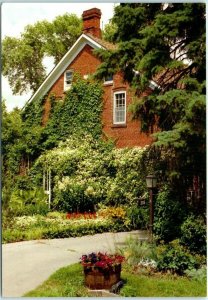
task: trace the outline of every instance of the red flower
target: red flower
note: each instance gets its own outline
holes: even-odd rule
[[[97,261],[95,264],[96,267],[105,268],[107,267],[107,263],[104,261]]]
[[[120,255],[116,254],[114,255],[110,255],[106,253],[103,253],[99,252],[97,253],[92,253],[88,255],[83,255],[81,259],[81,264],[85,267],[92,267],[104,269],[109,269],[113,267],[114,266],[119,265],[124,261],[124,257]]]

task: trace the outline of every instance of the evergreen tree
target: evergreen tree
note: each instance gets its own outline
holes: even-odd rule
[[[146,4],[133,3],[129,4],[125,3],[115,7],[115,14],[112,20],[116,29],[112,40],[118,44],[118,49],[111,52],[102,50],[98,54],[104,61],[96,74],[99,79],[108,74],[119,70],[123,71],[125,79],[134,87],[137,98],[130,108],[134,118],[139,118],[142,123],[142,130],[148,132],[159,129],[154,135],[155,141],[152,145],[150,151],[158,161],[163,162],[163,180],[167,176],[173,187],[180,191],[182,198],[186,197],[187,188],[193,186],[193,181],[197,182],[194,187],[198,192],[200,184],[201,192],[197,197],[205,196],[205,132],[205,67],[206,63],[205,56],[205,4],[201,3]],[[141,98],[141,93],[148,88],[152,79],[157,85],[151,95]]]

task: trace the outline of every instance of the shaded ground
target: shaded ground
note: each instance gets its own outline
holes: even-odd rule
[[[82,254],[88,253],[94,251],[107,251],[109,252],[114,250],[116,246],[121,246],[125,239],[130,235],[141,237],[145,237],[147,233],[139,231],[131,231],[133,232],[110,233],[97,234],[92,236],[86,236],[75,238],[58,239],[48,240],[39,240],[19,242],[15,243],[2,245],[2,289],[3,297],[20,297],[25,293],[35,288],[50,276],[55,271],[61,267],[66,266],[79,261]]]

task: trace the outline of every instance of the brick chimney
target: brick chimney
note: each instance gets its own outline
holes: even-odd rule
[[[96,37],[101,38],[101,34],[100,23],[101,13],[100,9],[94,8],[93,8],[83,12],[82,16],[83,22],[83,33],[88,33]]]

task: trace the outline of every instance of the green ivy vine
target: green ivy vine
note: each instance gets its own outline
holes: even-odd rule
[[[79,135],[85,133],[91,134],[95,138],[101,137],[102,129],[101,115],[102,111],[102,91],[101,87],[98,83],[85,81],[79,78],[72,86],[70,90],[67,92],[63,101],[56,100],[53,94],[50,98],[51,104],[51,110],[49,120],[46,126],[43,131],[43,143],[42,145],[44,149],[50,149],[57,145],[59,141],[62,141],[74,134]]]

